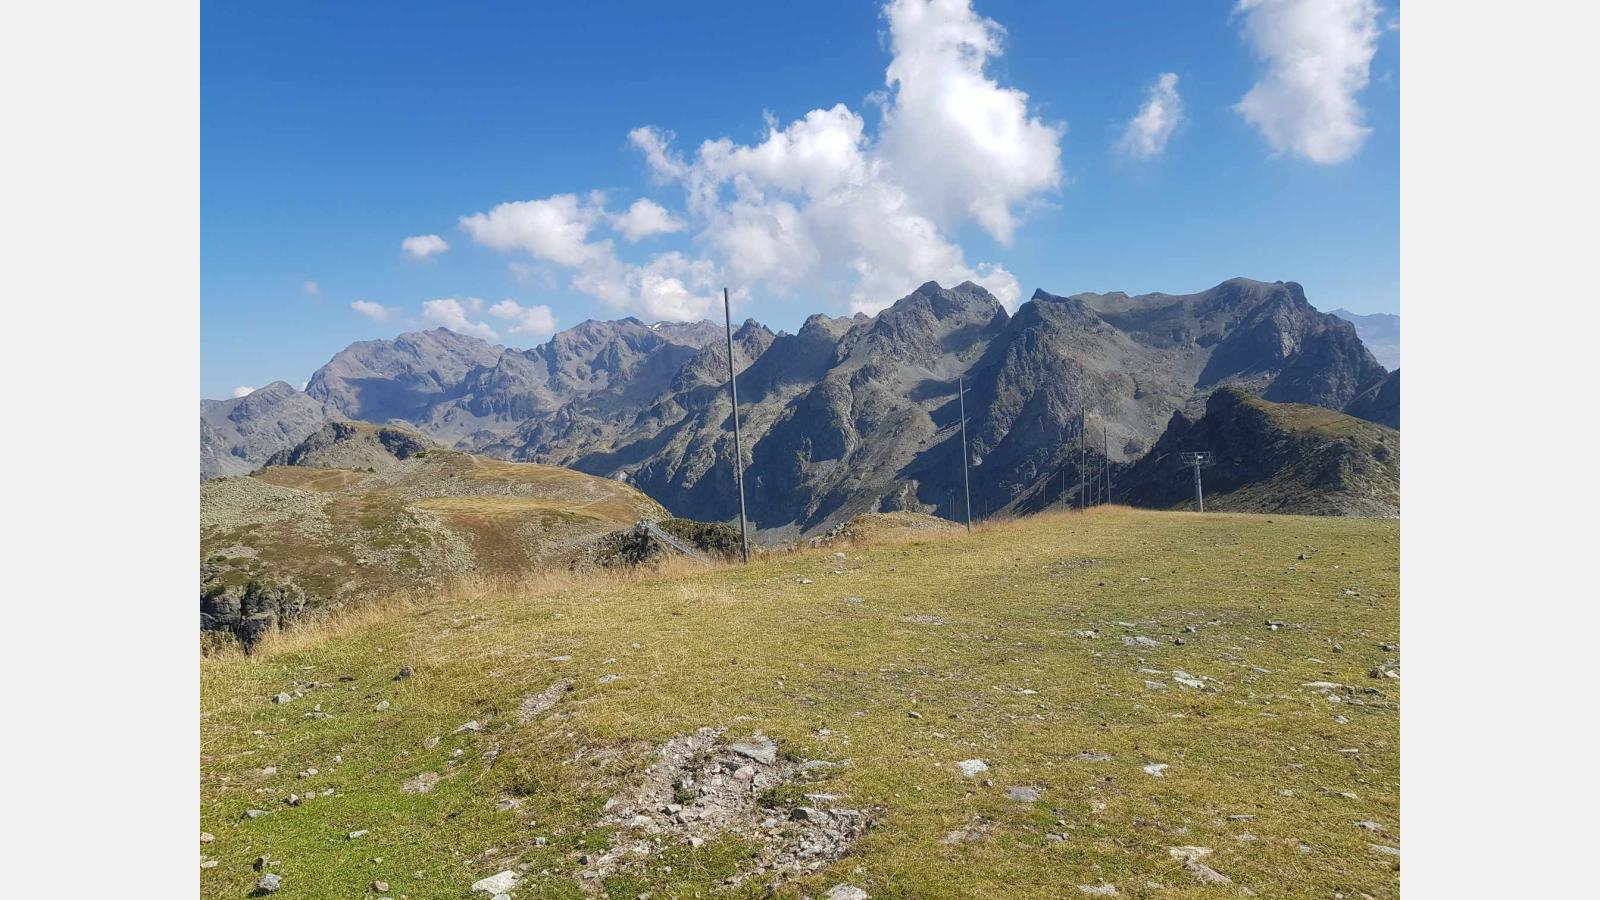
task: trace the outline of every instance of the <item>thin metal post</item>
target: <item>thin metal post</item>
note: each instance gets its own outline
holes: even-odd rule
[[[966,527],[969,534],[971,531],[971,509],[969,469],[966,431],[966,420],[964,408],[964,376],[958,376],[958,393],[960,397],[960,404],[961,428],[960,433],[962,446],[963,476],[965,496]]]
[[[1080,446],[1080,465],[1079,469],[1080,481],[1079,507],[1081,512],[1087,508],[1087,490],[1086,467],[1087,463],[1086,448],[1086,416],[1081,410],[1078,431],[1078,442]]]
[[[1108,505],[1110,501],[1110,469],[1108,428],[1103,424],[1103,445],[1104,467],[1104,484],[1103,501]]]
[[[1197,455],[1193,460],[1194,482],[1198,511],[1204,513],[1204,505],[1200,458]]]
[[[742,480],[742,452],[734,361],[733,333],[731,326],[731,309],[728,289],[724,288],[725,319],[728,351],[728,367],[730,379],[730,392],[735,442],[735,454],[734,467],[739,503],[742,558],[745,563],[749,561],[748,531],[745,502]]]

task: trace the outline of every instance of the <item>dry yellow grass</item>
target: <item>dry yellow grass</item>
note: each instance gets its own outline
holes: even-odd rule
[[[1398,522],[1381,520],[1142,512],[1116,509],[1049,515],[888,545],[775,554],[743,567],[674,562],[665,574],[555,575],[516,585],[484,583],[250,659],[206,660],[202,666],[202,827],[218,837],[202,851],[219,862],[202,876],[205,897],[247,894],[258,854],[279,858],[287,896],[357,896],[380,877],[411,897],[467,897],[470,883],[505,867],[527,872],[517,897],[579,897],[580,856],[609,848],[614,827],[597,824],[602,803],[638,775],[662,740],[708,725],[769,734],[794,758],[843,761],[818,789],[885,812],[882,821],[842,861],[775,889],[781,897],[814,896],[845,880],[877,897],[1078,897],[1078,885],[1116,884],[1120,896],[1202,898],[1252,892],[1261,897],[1398,897],[1396,858],[1372,847],[1399,847],[1399,681],[1382,673],[1398,669]],[[720,881],[742,863],[738,840],[671,848],[651,868],[605,885],[610,897],[762,896],[760,879],[731,891]],[[522,723],[518,704],[563,678],[574,686],[545,717]],[[1233,885],[1202,885],[1170,852],[1191,845],[1212,849],[1204,861]],[[443,776],[431,793],[402,793],[399,783],[426,771]],[[985,759],[993,784],[960,776],[955,761]],[[321,684],[287,705],[268,702],[272,694],[312,680]],[[1038,788],[1038,802],[1010,800],[1013,785]],[[291,808],[282,798],[314,789],[319,799]],[[952,831],[982,827],[976,840],[946,843]]]

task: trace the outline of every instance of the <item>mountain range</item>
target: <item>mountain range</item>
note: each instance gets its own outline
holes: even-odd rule
[[[1269,401],[1388,416],[1376,399],[1389,375],[1347,320],[1314,309],[1297,283],[1238,279],[1192,295],[1079,294],[1062,298],[1039,290],[1012,315],[987,291],[970,281],[947,289],[931,281],[874,316],[811,316],[795,334],[775,333],[752,319],[734,332],[749,514],[765,540],[809,536],[860,513],[903,510],[955,517],[963,510],[958,384],[964,385],[974,512],[999,511],[1052,478],[1076,490],[1079,462],[1127,468],[1162,438],[1175,412],[1199,419],[1216,389],[1230,387]],[[446,447],[507,459],[547,463],[627,481],[680,516],[721,522],[736,517],[726,338],[714,322],[646,324],[629,319],[584,322],[529,350],[510,349],[442,329],[353,344],[333,357],[299,392],[279,382],[237,400],[202,403],[202,476],[247,472],[332,421],[400,422]],[[1398,422],[1397,376],[1392,413]]]

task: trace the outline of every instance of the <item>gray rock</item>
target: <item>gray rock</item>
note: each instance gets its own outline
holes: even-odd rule
[[[968,759],[956,763],[956,766],[963,776],[968,777],[974,777],[979,774],[988,771],[989,767],[985,760],[978,759]]]
[[[1042,792],[1040,788],[1033,786],[1013,786],[1008,789],[1008,795],[1009,799],[1019,802],[1035,802],[1040,799]]]
[[[409,678],[414,675],[414,671],[413,667],[409,665],[405,665],[398,672],[394,680],[401,680]]]
[[[765,765],[771,765],[776,761],[778,748],[772,740],[758,733],[748,739],[739,741],[731,744],[729,749],[740,755]]]
[[[272,702],[276,704],[283,704],[291,702],[293,698],[290,694],[284,692],[280,692],[272,698]]]
[[[471,886],[471,891],[492,894],[499,894],[507,892],[516,887],[521,877],[515,870],[505,870],[493,875],[482,879]]]
[[[864,890],[858,887],[845,883],[833,886],[823,896],[823,900],[869,900],[870,895]]]
[[[281,889],[284,880],[279,875],[270,873],[262,876],[257,883],[257,889],[267,893],[274,893]]]

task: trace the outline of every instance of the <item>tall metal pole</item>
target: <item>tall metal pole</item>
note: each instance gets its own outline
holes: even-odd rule
[[[960,397],[960,405],[961,427],[960,433],[962,446],[963,474],[965,497],[966,527],[969,534],[971,530],[971,510],[970,487],[966,431],[966,419],[964,409],[964,376],[958,376],[958,393]]]
[[[1202,482],[1201,469],[1201,458],[1196,454],[1192,459],[1195,492],[1199,512],[1204,513],[1204,506]]]
[[[742,558],[745,563],[749,561],[748,531],[745,502],[742,480],[742,452],[734,362],[733,332],[731,326],[731,309],[728,289],[724,288],[725,319],[728,351],[728,363],[735,444],[735,454],[734,467],[739,503]]]
[[[1087,485],[1086,474],[1087,457],[1086,452],[1086,416],[1081,410],[1078,431],[1078,442],[1080,446],[1080,465],[1079,469],[1080,481],[1079,507],[1080,511],[1087,508],[1087,498],[1086,489]]]
[[[1105,503],[1109,504],[1110,500],[1110,471],[1109,448],[1108,432],[1107,428],[1103,423],[1103,445],[1104,467],[1104,486],[1103,499]]]

